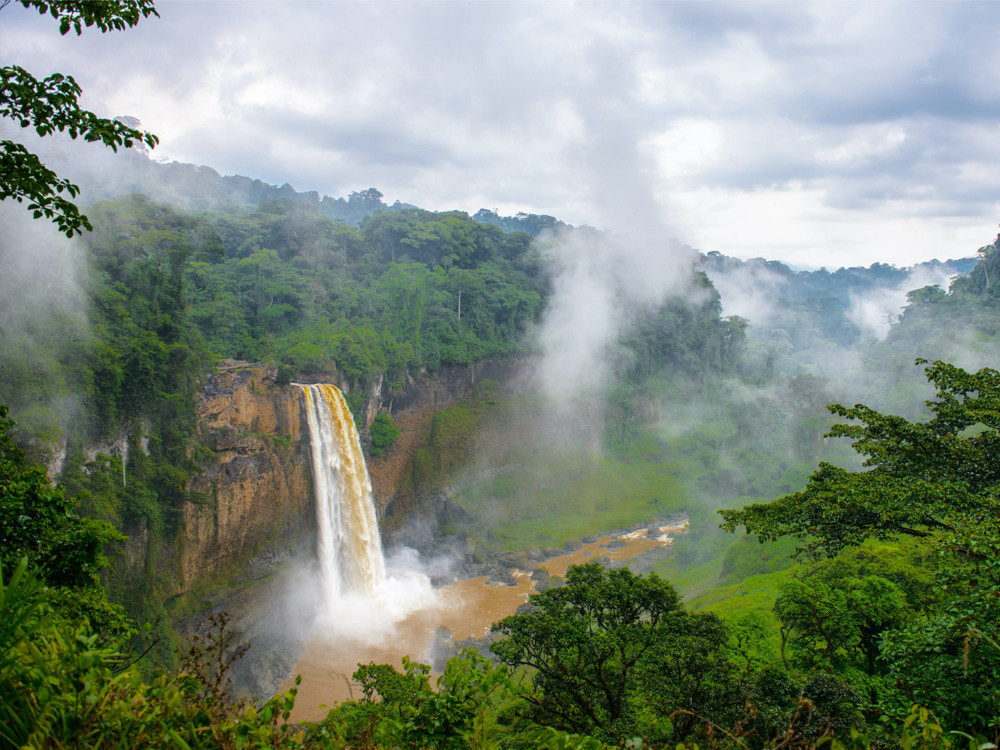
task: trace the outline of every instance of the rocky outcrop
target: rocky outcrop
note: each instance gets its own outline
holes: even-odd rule
[[[200,501],[186,504],[176,544],[162,552],[159,569],[177,571],[164,593],[175,602],[175,626],[186,638],[209,630],[209,616],[228,612],[237,642],[255,645],[235,670],[238,689],[250,695],[271,695],[301,651],[306,635],[294,627],[310,619],[301,600],[290,603],[290,592],[304,590],[297,578],[308,574],[315,540],[315,512],[311,475],[308,428],[304,421],[300,389],[276,383],[274,369],[230,361],[209,377],[199,397],[199,462],[204,470],[188,488]],[[435,412],[457,403],[471,388],[487,379],[507,382],[518,370],[518,362],[508,361],[445,369],[425,378],[411,380],[391,394],[379,378],[365,395],[364,420],[368,425],[380,411],[390,411],[402,434],[385,455],[367,458],[382,531],[399,529],[413,519],[417,504],[409,478],[414,455],[427,441]],[[435,518],[451,508],[433,509],[435,498],[423,498]]]
[[[478,384],[486,380],[508,383],[522,370],[523,360],[513,359],[481,362],[465,367],[443,368],[432,375],[418,379],[410,378],[402,389],[391,395],[380,392],[371,394],[379,407],[372,416],[380,410],[389,412],[401,431],[399,439],[384,455],[367,458],[376,506],[383,529],[393,531],[402,526],[419,501],[412,489],[410,474],[414,458],[418,450],[428,442],[435,413],[455,404]]]
[[[189,487],[196,502],[187,503],[182,511],[182,528],[174,551],[176,578],[170,582],[168,596],[176,596],[219,581],[230,583],[260,578],[273,571],[289,553],[306,549],[314,537],[315,519],[308,439],[299,388],[289,385],[277,385],[273,368],[228,361],[207,379],[198,402],[199,463],[204,470]],[[434,413],[458,402],[472,388],[485,380],[509,381],[519,370],[521,361],[507,360],[441,369],[430,376],[410,380],[400,389],[390,394],[380,377],[365,395],[364,420],[368,425],[381,410],[389,412],[401,430],[400,439],[382,456],[367,457],[380,524],[387,530],[401,527],[418,502],[409,479],[415,453],[428,441]]]
[[[199,502],[187,503],[183,509],[183,530],[179,535],[177,593],[185,592],[204,584],[222,579],[230,581],[264,576],[276,563],[307,540],[315,527],[307,435],[304,431],[298,388],[276,385],[273,370],[229,364],[210,376],[198,400],[201,473],[189,487]]]

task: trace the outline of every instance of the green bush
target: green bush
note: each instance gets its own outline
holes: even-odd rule
[[[383,413],[379,413],[375,418],[369,429],[372,442],[371,455],[381,455],[385,450],[396,442],[400,434],[400,428],[396,426],[390,415]]]

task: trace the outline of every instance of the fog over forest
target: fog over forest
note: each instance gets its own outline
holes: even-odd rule
[[[996,150],[993,70],[1000,10],[988,2],[899,4],[288,2],[0,2],[0,747],[530,748],[740,750],[988,750],[1000,743],[1000,242],[990,168]]]

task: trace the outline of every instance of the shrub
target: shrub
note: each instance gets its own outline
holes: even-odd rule
[[[400,428],[396,426],[390,415],[383,413],[379,413],[375,418],[369,430],[372,442],[372,446],[371,451],[372,455],[381,455],[385,450],[396,442],[400,434]]]

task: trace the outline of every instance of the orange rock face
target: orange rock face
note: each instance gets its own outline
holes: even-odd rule
[[[190,489],[203,500],[183,507],[183,528],[178,537],[178,594],[209,580],[257,578],[267,573],[269,565],[309,538],[315,526],[307,436],[303,429],[299,388],[275,385],[273,374],[261,366],[222,370],[209,377],[199,401],[199,431],[201,443],[211,452],[198,458],[205,471],[192,482]]]
[[[157,568],[176,571],[176,580],[167,581],[167,596],[183,594],[213,582],[239,583],[267,576],[292,552],[313,549],[316,525],[307,431],[300,387],[275,384],[275,372],[265,366],[230,362],[209,377],[199,397],[198,416],[200,451],[195,458],[204,471],[188,487],[201,501],[184,505],[176,545],[160,552]],[[380,378],[365,399],[365,420],[368,424],[380,410],[389,409],[401,431],[400,440],[383,455],[367,459],[380,526],[385,529],[402,527],[419,500],[413,494],[410,472],[414,454],[427,441],[434,412],[458,401],[469,389],[486,378],[507,380],[516,369],[515,362],[504,362],[441,370],[432,377],[409,381],[399,394],[389,395]]]

